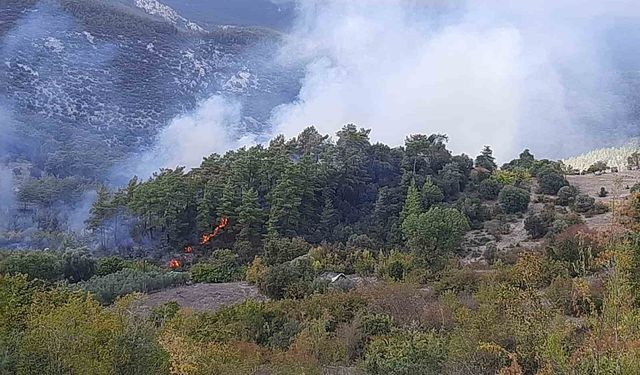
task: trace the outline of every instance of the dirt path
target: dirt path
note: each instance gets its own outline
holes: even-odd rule
[[[266,297],[261,294],[255,286],[250,285],[245,282],[235,282],[231,283],[207,284],[196,284],[177,287],[164,290],[147,295],[140,301],[140,307],[143,312],[147,312],[152,308],[163,304],[170,301],[176,301],[181,307],[191,309],[195,311],[214,311],[223,307],[243,302],[249,299],[266,300]]]

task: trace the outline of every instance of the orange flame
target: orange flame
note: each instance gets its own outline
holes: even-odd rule
[[[185,253],[189,254],[193,253],[193,249],[192,246],[186,246],[184,250]]]
[[[177,259],[171,259],[169,263],[169,267],[174,270],[179,268],[181,265],[180,261]]]
[[[228,224],[228,218],[226,217],[222,217],[219,224],[217,225],[211,233],[205,234],[201,237],[200,243],[201,245],[205,245],[209,243],[214,237],[218,235],[220,231],[224,229]]]

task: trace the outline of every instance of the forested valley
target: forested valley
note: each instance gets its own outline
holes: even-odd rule
[[[38,237],[28,249],[7,249],[0,252],[0,373],[5,374],[606,374],[640,374],[640,293],[640,187],[623,179],[623,173],[600,163],[581,173],[558,161],[538,159],[526,149],[511,162],[498,166],[489,145],[471,155],[454,155],[447,147],[447,135],[409,135],[401,148],[370,141],[369,130],[347,124],[333,138],[310,127],[291,140],[279,135],[269,143],[206,156],[198,168],[162,169],[145,181],[134,176],[127,185],[117,189],[72,177],[27,179],[18,192],[18,206],[36,222]],[[151,306],[144,301],[168,290],[183,289],[218,283],[226,288],[253,288],[260,298],[247,298],[216,308],[192,308],[171,300]],[[82,236],[68,236],[59,224],[59,205],[81,198],[88,184],[98,189]],[[608,175],[613,183],[595,194],[573,183]],[[638,168],[633,162],[638,155],[629,155],[629,170]],[[2,236],[24,235],[9,229]]]

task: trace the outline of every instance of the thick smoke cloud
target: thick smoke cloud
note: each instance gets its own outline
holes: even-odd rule
[[[239,137],[241,122],[241,104],[218,96],[214,96],[199,104],[196,110],[190,113],[176,117],[158,136],[154,147],[150,150],[131,159],[124,168],[118,167],[119,174],[116,180],[122,183],[122,178],[127,178],[134,174],[145,179],[161,168],[172,168],[183,166],[189,169],[200,165],[204,157],[214,153],[222,153],[235,148],[250,145],[255,143],[253,134],[249,134]]]
[[[450,136],[452,149],[459,152],[477,153],[485,143],[493,145],[499,158],[504,159],[516,155],[525,145],[547,157],[565,156],[613,140],[599,137],[614,130],[624,132],[629,120],[621,93],[615,91],[620,72],[630,68],[618,64],[615,52],[616,44],[624,45],[630,34],[620,39],[618,30],[623,16],[626,23],[637,20],[639,11],[634,1],[603,2],[570,0],[559,1],[485,1],[447,2],[431,1],[307,0],[298,2],[299,13],[295,28],[281,52],[281,62],[306,65],[306,72],[297,101],[277,108],[271,117],[275,132],[292,136],[305,126],[314,124],[323,132],[332,133],[348,122],[373,129],[373,139],[397,145],[402,143],[405,135],[415,133],[445,133]],[[610,41],[611,35],[618,35],[618,40]]]

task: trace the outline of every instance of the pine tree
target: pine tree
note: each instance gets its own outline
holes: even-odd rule
[[[322,234],[324,238],[323,239],[328,241],[332,239],[332,233],[334,228],[338,221],[338,213],[333,204],[332,194],[325,189],[324,196],[324,203],[320,219],[320,226]]]
[[[402,222],[412,215],[419,215],[423,212],[422,199],[421,195],[416,186],[415,181],[413,181],[409,187],[402,212],[400,217]]]
[[[484,148],[481,153],[481,154],[476,157],[475,163],[477,167],[484,168],[492,172],[497,169],[497,165],[493,156],[493,152],[489,146],[484,146]]]
[[[240,231],[238,237],[241,240],[250,242],[255,245],[259,244],[263,222],[263,216],[259,201],[258,193],[252,188],[247,189],[242,196],[242,202],[238,210],[238,226],[240,227]]]
[[[423,186],[422,191],[422,195],[423,203],[424,207],[428,209],[435,204],[444,201],[444,195],[441,189],[432,182],[428,177]]]
[[[302,195],[296,171],[296,166],[292,164],[285,172],[280,180],[274,188],[271,198],[271,206],[268,224],[268,235],[272,237],[276,236],[292,237],[296,236],[300,221],[300,207],[302,203]]]
[[[96,198],[90,210],[90,215],[86,222],[87,228],[94,231],[101,229],[101,245],[106,247],[106,228],[104,227],[105,221],[109,220],[113,216],[114,212],[112,198],[111,194],[105,186],[101,186],[97,189]]]

